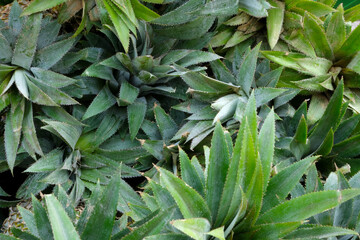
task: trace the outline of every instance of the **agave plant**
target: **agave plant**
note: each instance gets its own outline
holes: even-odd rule
[[[293,53],[278,51],[263,51],[262,54],[273,62],[286,67],[283,77],[279,81],[278,86],[285,86],[302,89],[312,93],[324,92],[328,93],[334,90],[334,89],[341,79],[344,79],[345,87],[344,94],[346,100],[350,101],[349,105],[354,111],[359,112],[357,83],[358,75],[357,67],[358,63],[358,57],[357,53],[359,49],[357,42],[360,30],[360,28],[356,28],[354,31],[350,32],[349,27],[345,21],[344,12],[341,4],[334,13],[328,14],[321,18],[311,13],[306,11],[298,26],[290,30],[283,34],[283,38],[291,48],[302,53],[292,52]]]
[[[33,106],[38,105],[54,107],[60,107],[60,105],[73,105],[79,103],[66,92],[66,87],[75,84],[76,80],[57,73],[50,70],[73,46],[77,40],[76,38],[70,38],[66,35],[58,35],[60,28],[59,24],[48,19],[42,20],[42,14],[36,14],[29,17],[20,17],[21,9],[15,1],[12,8],[8,24],[2,23],[0,38],[1,40],[1,50],[2,54],[0,62],[1,98],[1,110],[6,111],[5,132],[5,149],[7,162],[11,172],[13,170],[21,138],[22,140],[22,146],[29,155],[36,159],[36,154],[43,155],[36,133],[33,117]]]
[[[116,33],[126,53],[129,47],[130,34],[131,32],[136,35],[136,30],[139,26],[139,19],[149,21],[156,19],[159,15],[143,5],[137,0],[126,1],[112,0],[75,0],[75,1],[59,0],[53,1],[35,0],[24,10],[23,15],[29,15],[49,9],[58,5],[63,4],[58,17],[59,23],[63,23],[71,18],[82,9],[82,20],[74,36],[78,35],[87,26],[94,21],[101,20],[102,25],[106,25],[115,33]],[[163,0],[157,1],[159,0],[151,1],[148,2],[157,3],[163,3]]]
[[[283,68],[280,68],[270,71],[269,61],[266,60],[262,61],[258,60],[258,56],[260,45],[259,43],[254,49],[247,48],[243,53],[238,49],[235,53],[233,61],[224,61],[224,63],[219,60],[210,63],[212,71],[215,75],[215,79],[209,77],[202,73],[187,71],[181,76],[190,88],[188,92],[192,95],[192,99],[172,108],[191,114],[187,119],[188,121],[178,132],[172,140],[177,140],[186,135],[187,141],[191,141],[191,150],[195,147],[213,131],[215,123],[219,120],[227,125],[227,129],[237,129],[239,123],[242,119],[245,107],[251,92],[253,90],[257,101],[257,107],[261,108],[261,116],[263,120],[273,104],[277,112],[280,116],[284,113],[285,117],[292,108],[288,102],[299,93],[300,90],[275,88],[281,74]]]

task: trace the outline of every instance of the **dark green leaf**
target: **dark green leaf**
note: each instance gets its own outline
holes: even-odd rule
[[[26,69],[29,69],[33,60],[36,49],[37,40],[40,30],[41,24],[42,14],[37,14],[30,16],[22,30],[18,38],[16,43],[12,60],[12,64],[20,66]]]

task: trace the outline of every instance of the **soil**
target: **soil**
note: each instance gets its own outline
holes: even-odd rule
[[[12,3],[10,4],[6,4],[8,5],[2,6],[0,8],[0,19],[4,21],[7,21],[12,4]],[[18,0],[18,2],[22,9],[26,8],[26,6],[28,6],[30,2],[30,0]]]

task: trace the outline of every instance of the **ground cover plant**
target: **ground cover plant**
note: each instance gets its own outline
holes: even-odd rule
[[[0,239],[10,240],[115,239],[135,240],[212,239],[359,239],[360,233],[360,83],[360,6],[360,1],[310,0],[74,0],[1,1],[0,41],[0,219],[2,224]]]

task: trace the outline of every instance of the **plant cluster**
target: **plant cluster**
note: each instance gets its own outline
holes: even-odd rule
[[[8,18],[0,23],[0,207],[11,211],[1,228],[0,239],[10,240],[117,239],[129,240],[294,239],[360,239],[360,27],[354,27],[354,23],[360,20],[360,5],[358,1],[312,0],[115,0],[33,0],[23,11],[14,0]],[[10,1],[0,1],[1,6]]]

